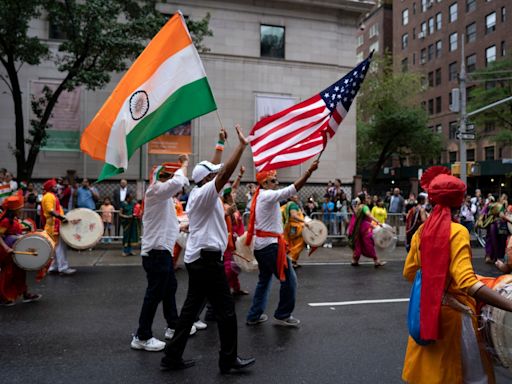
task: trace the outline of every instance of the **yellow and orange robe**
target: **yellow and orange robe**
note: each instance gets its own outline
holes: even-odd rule
[[[57,218],[51,215],[51,212],[54,211],[61,215],[64,215],[64,212],[56,195],[52,192],[45,192],[42,199],[41,203],[41,207],[43,215],[44,229],[57,244],[59,234],[60,224],[60,219]]]
[[[290,214],[290,210],[295,210],[300,220],[304,220],[304,216],[302,211],[297,203],[290,201],[281,208],[282,210],[284,229],[284,236],[288,246],[288,255],[293,262],[297,262],[301,253],[305,246],[305,243],[302,236],[302,232],[304,223],[293,219]]]
[[[460,384],[464,383],[463,372],[463,359],[461,347],[462,329],[462,316],[468,316],[444,304],[441,308],[440,325],[440,331],[441,337],[432,344],[420,346],[409,336],[403,370],[402,378],[405,382],[413,384]],[[476,301],[470,294],[469,290],[479,282],[472,265],[469,233],[465,227],[457,223],[451,223],[450,244],[450,258],[449,271],[447,279],[449,283],[447,292],[463,304],[469,307],[476,314]],[[412,282],[415,277],[416,271],[421,267],[419,246],[421,230],[418,230],[412,238],[411,249],[406,259],[403,274],[406,279]],[[471,320],[479,347],[480,348],[472,353],[478,353],[489,383],[495,383],[494,372],[490,358],[485,349],[485,345],[478,331],[477,319],[473,316]]]

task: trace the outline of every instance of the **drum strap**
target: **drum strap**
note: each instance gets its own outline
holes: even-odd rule
[[[261,237],[272,237],[278,239],[278,243],[277,268],[277,274],[280,280],[285,282],[286,278],[284,271],[288,266],[286,254],[286,242],[283,234],[274,233],[256,229],[256,236]]]

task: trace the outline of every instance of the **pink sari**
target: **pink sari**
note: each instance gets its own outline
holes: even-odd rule
[[[369,207],[363,206],[351,218],[347,232],[351,240],[350,244],[353,251],[353,257],[354,261],[358,261],[361,255],[374,259],[377,259],[373,237],[373,228],[371,224],[371,220],[365,213],[364,207],[369,211]]]

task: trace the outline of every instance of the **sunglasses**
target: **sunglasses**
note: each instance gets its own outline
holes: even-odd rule
[[[277,183],[277,179],[273,178],[275,179],[269,179],[268,182],[273,183],[275,183],[273,184]]]

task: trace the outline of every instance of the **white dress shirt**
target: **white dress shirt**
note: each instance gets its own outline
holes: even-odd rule
[[[184,259],[185,263],[191,263],[199,259],[201,249],[216,250],[224,253],[227,246],[227,226],[225,220],[225,212],[220,197],[220,193],[216,190],[215,179],[200,187],[196,187],[191,191],[188,199],[186,211],[189,219],[189,234]]]
[[[127,187],[122,188],[121,186],[120,188],[120,197],[119,201],[122,202],[124,202],[126,198],[127,192]]]
[[[183,175],[183,171],[180,169],[175,172],[174,177],[164,182],[157,181],[150,185],[145,194],[144,203],[144,211],[142,220],[144,232],[141,243],[141,256],[147,256],[150,250],[167,250],[172,253],[179,231],[179,226],[175,209],[173,196],[180,192],[185,185],[189,185],[188,179]]]
[[[283,224],[279,201],[285,200],[297,193],[297,191],[294,184],[291,185],[285,188],[277,190],[264,189],[260,189],[257,199],[255,213],[255,229],[279,234],[283,234]],[[271,244],[278,242],[278,239],[273,237],[259,237],[255,235],[254,248],[256,250],[262,249]]]

